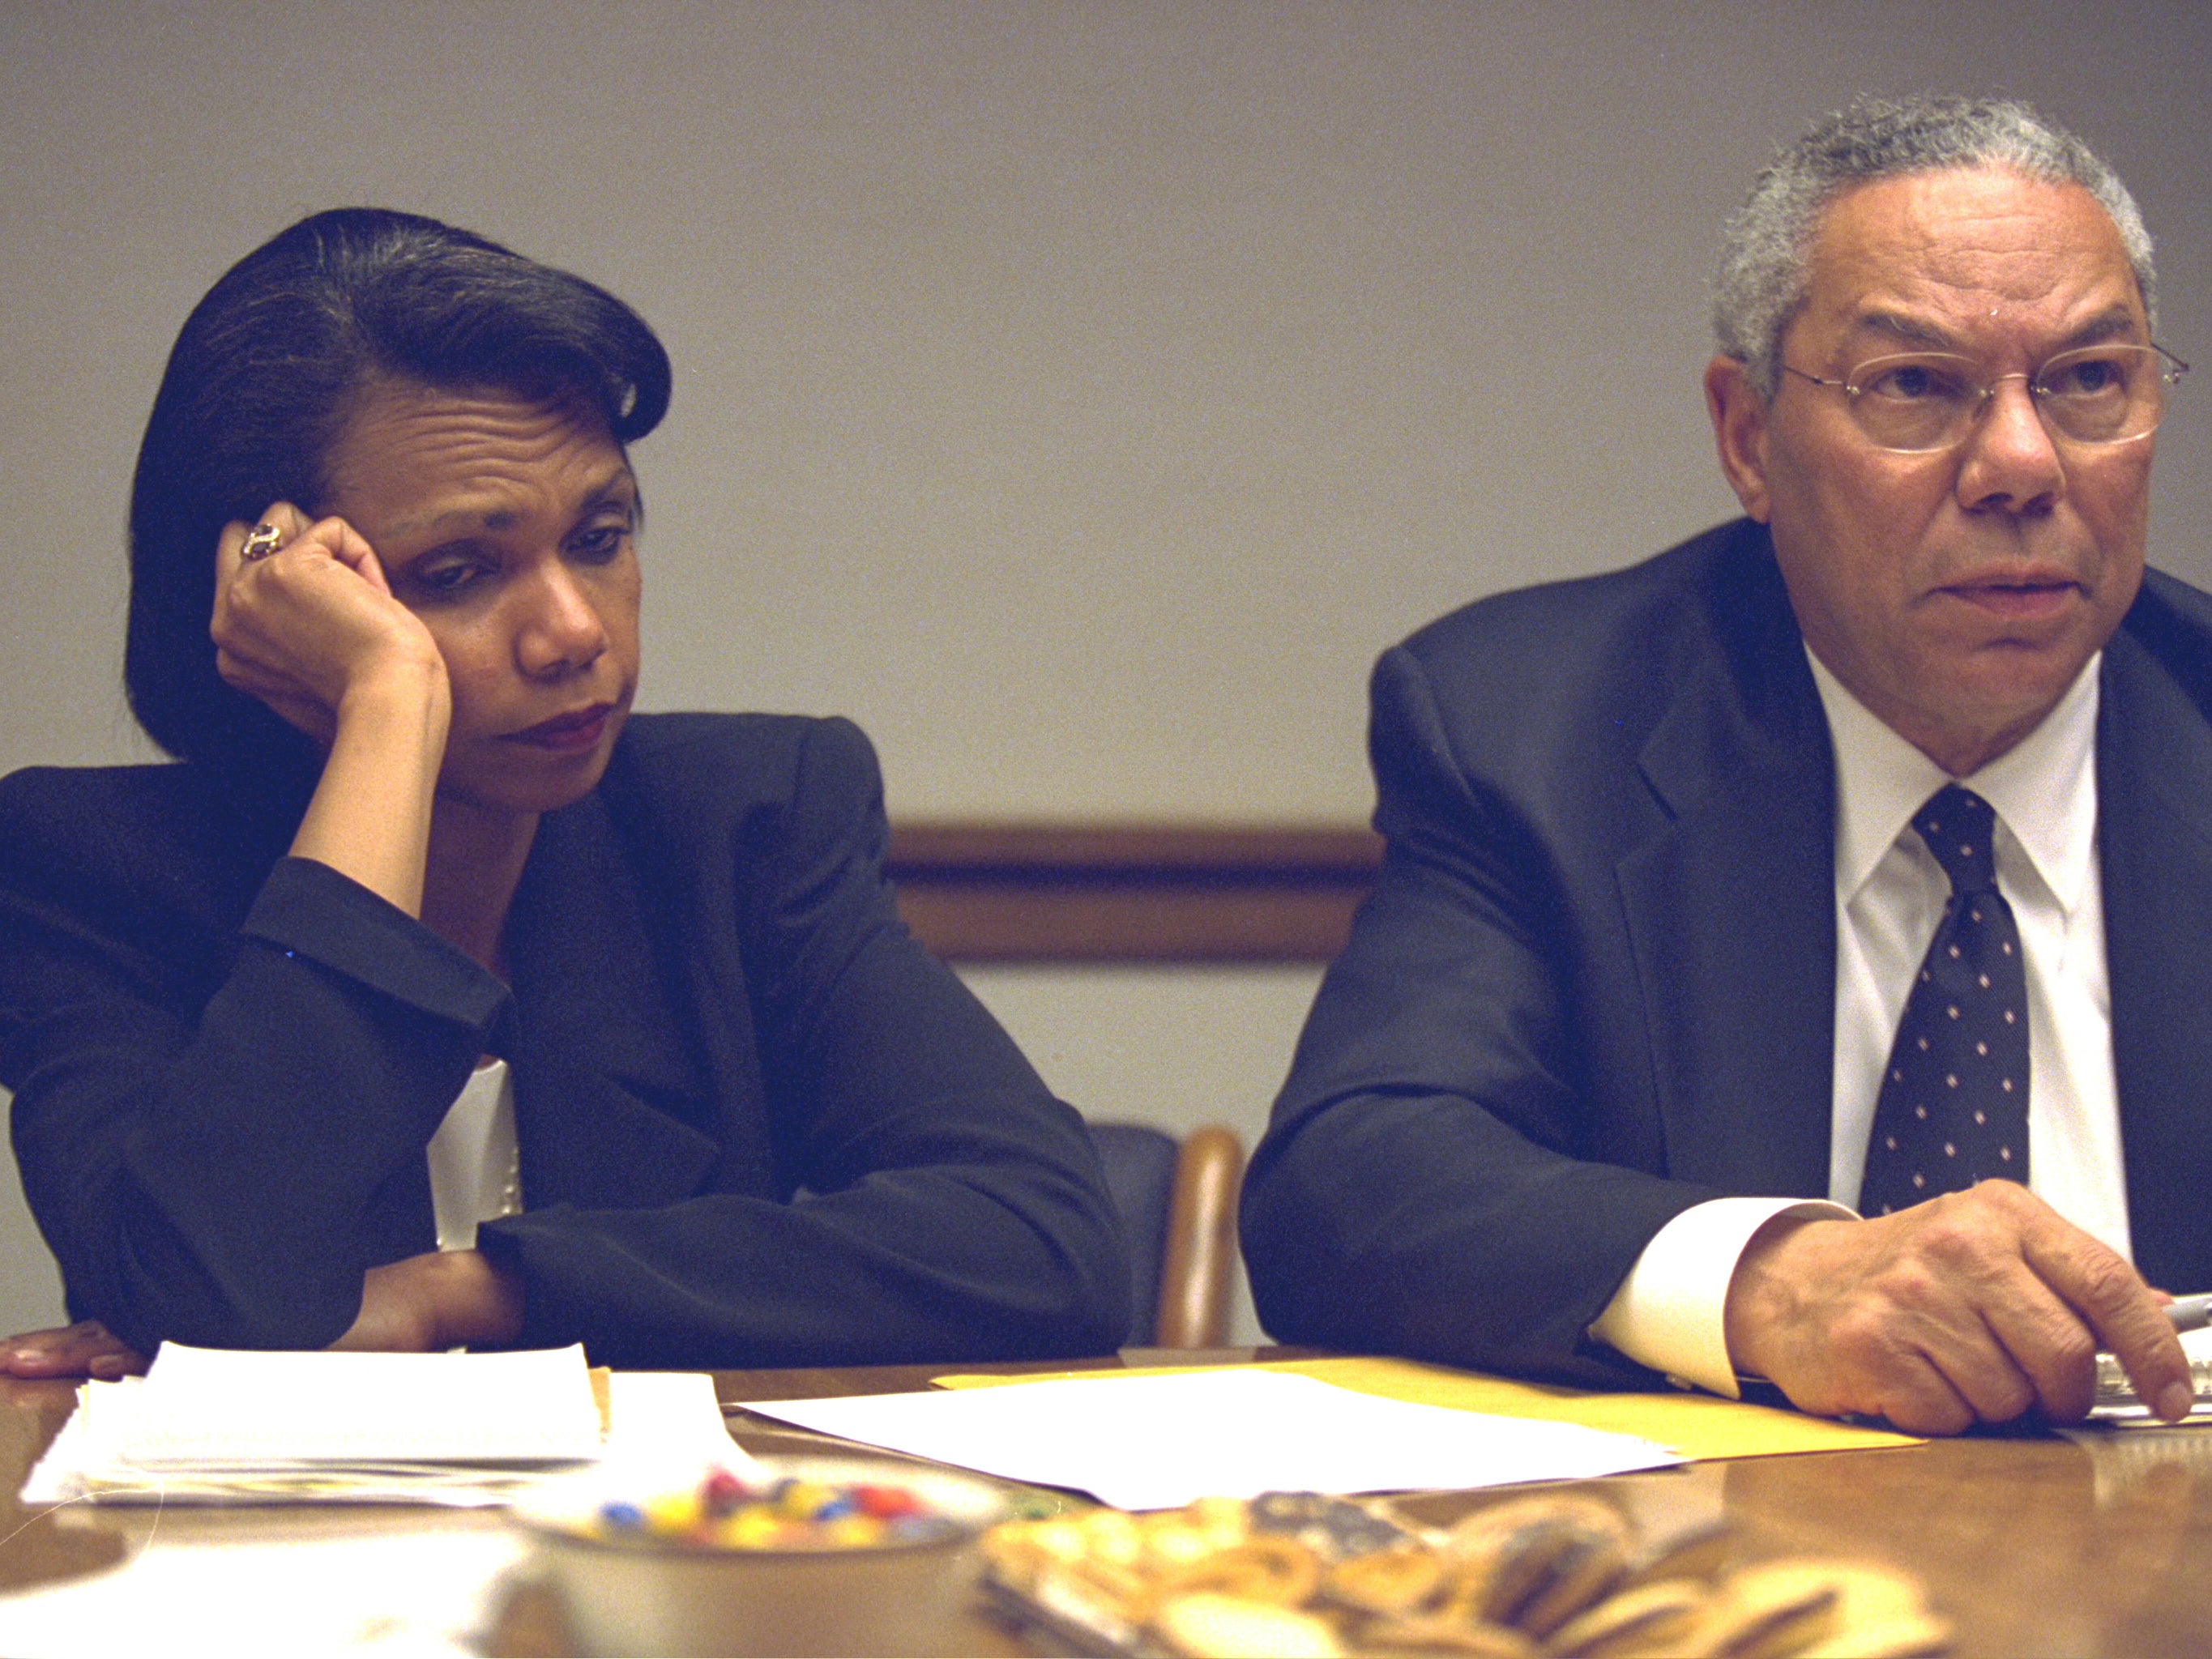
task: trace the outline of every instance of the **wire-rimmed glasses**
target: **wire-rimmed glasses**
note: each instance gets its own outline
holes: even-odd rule
[[[1887,355],[1860,363],[1840,380],[1821,378],[1784,363],[1784,371],[1816,386],[1842,391],[1856,423],[1870,441],[1885,450],[1911,453],[1942,451],[1965,442],[2004,380],[2023,379],[2037,410],[2053,437],[2073,444],[2106,445],[2140,440],[2157,428],[2165,413],[2167,388],[2177,383],[2190,366],[2163,347],[2110,343],[2056,354],[2032,373],[1986,376],[1979,365],[1963,356],[1937,351]]]

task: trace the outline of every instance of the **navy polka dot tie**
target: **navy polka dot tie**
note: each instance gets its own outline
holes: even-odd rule
[[[2014,918],[1996,884],[1993,808],[1955,783],[1940,790],[1917,814],[1912,823],[1951,881],[1953,892],[1907,1000],[1875,1109],[1858,1206],[1863,1215],[1885,1214],[1991,1177],[2027,1183],[2029,1050],[2024,965]]]

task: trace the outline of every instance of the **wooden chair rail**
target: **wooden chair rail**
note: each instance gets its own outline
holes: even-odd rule
[[[1216,1347],[1226,1340],[1231,1278],[1239,1260],[1237,1218],[1243,1160],[1242,1143],[1233,1130],[1210,1125],[1195,1130],[1182,1141],[1170,1203],[1154,1345],[1164,1349],[1201,1349]]]
[[[905,920],[927,946],[950,961],[1326,962],[1342,949],[1357,908],[1370,888],[1381,858],[1381,839],[1363,828],[1121,824],[923,823],[895,827],[887,862]]]

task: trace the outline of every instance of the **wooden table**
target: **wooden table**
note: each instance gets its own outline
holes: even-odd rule
[[[1739,1460],[1588,1483],[1644,1517],[1725,1512],[1736,1522],[1747,1559],[1815,1551],[1875,1559],[1916,1571],[1960,1628],[1960,1656],[2129,1656],[2212,1651],[2212,1431],[2132,1434],[2094,1454],[2057,1437],[1978,1437],[1906,1449]],[[67,1517],[33,1515],[7,1498],[0,1510],[0,1588],[15,1588],[95,1571],[139,1547],[151,1523],[147,1510],[80,1508]],[[171,1508],[160,1521],[166,1538],[270,1537],[425,1528],[469,1529],[501,1524],[493,1515],[420,1511],[262,1510],[181,1511]],[[893,1392],[921,1389],[945,1365],[716,1373],[717,1395],[724,1402]],[[0,1485],[11,1495],[71,1407],[69,1385],[0,1381]],[[507,1654],[562,1652],[565,1638],[555,1608],[526,1595],[507,1610],[495,1650]],[[731,1423],[737,1440],[758,1452],[818,1447],[818,1437],[742,1414]],[[1438,1493],[1407,1505],[1425,1518],[1442,1522],[1496,1495]],[[971,1628],[975,1653],[1024,1653],[1019,1640],[979,1613]],[[1016,1372],[1041,1367],[963,1365],[957,1370]],[[1131,1352],[1128,1364],[1155,1363],[1170,1356]],[[1252,1349],[1204,1357],[1249,1360]]]

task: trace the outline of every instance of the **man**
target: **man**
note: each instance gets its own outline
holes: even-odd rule
[[[2153,435],[2180,364],[2153,345],[2150,244],[2125,189],[2081,143],[2013,103],[1860,103],[1814,128],[1764,174],[1729,231],[1706,389],[1723,467],[1748,515],[1627,571],[1489,599],[1425,628],[1377,665],[1371,744],[1388,854],[1377,889],[1324,984],[1245,1191],[1244,1243],[1261,1320],[1277,1337],[1615,1384],[1656,1370],[1734,1395],[1739,1371],[1768,1378],[1808,1410],[1876,1413],[1921,1432],[2089,1407],[2096,1350],[2111,1349],[2163,1415],[2187,1409],[2189,1369],[2160,1304],[2212,1279],[2212,599],[2143,568]]]

